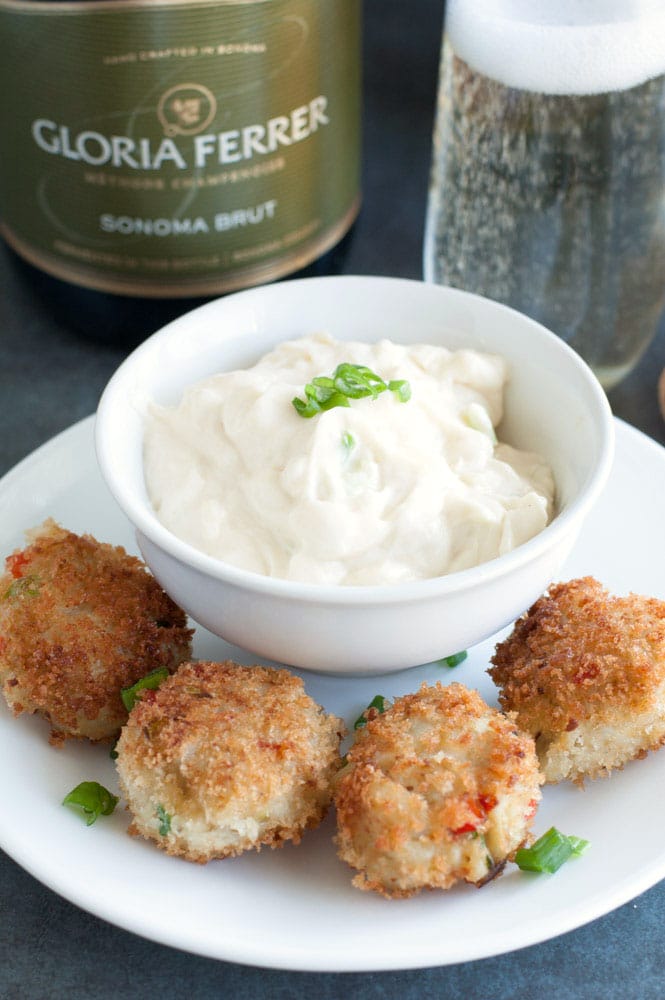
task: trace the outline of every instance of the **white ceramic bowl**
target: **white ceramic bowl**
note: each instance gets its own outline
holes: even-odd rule
[[[608,475],[613,457],[613,423],[606,397],[589,368],[561,340],[530,319],[497,303],[457,290],[402,279],[357,277],[294,280],[238,293],[203,306],[157,332],[127,358],[110,381],[100,401],[96,425],[96,447],[101,470],[113,495],[134,525],[143,557],[164,588],[195,620],[219,636],[262,657],[316,671],[340,674],[383,673],[439,659],[483,640],[520,615],[557,575]],[[500,437],[517,447],[539,452],[554,470],[558,513],[541,533],[512,552],[471,569],[437,578],[396,585],[351,587],[306,584],[270,578],[228,565],[198,551],[169,532],[154,515],[145,489],[142,460],[143,421],[147,403],[176,404],[184,387],[214,372],[248,366],[279,342],[323,329],[338,339],[374,341],[385,337],[399,342],[443,344],[451,348],[472,347],[503,355],[511,367]]]

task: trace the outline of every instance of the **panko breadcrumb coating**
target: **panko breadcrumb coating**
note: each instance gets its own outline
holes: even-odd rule
[[[123,548],[101,543],[88,535],[78,536],[50,520],[27,534],[29,545],[6,558],[4,575],[0,576],[0,681],[6,701],[16,716],[22,712],[42,714],[52,725],[51,741],[56,743],[67,737],[86,737],[94,741],[113,740],[128,716],[119,692],[155,668],[174,670],[182,660],[191,657],[191,635],[184,612],[165,594],[140,560],[127,554]]]
[[[517,731],[515,721],[488,707],[479,694],[456,683],[444,686],[439,683],[430,687],[423,683],[419,692],[399,698],[382,714],[370,713],[366,726],[359,731],[334,785],[338,824],[337,843],[340,857],[359,872],[352,881],[359,889],[374,890],[387,897],[407,897],[424,888],[448,888],[461,880],[481,886],[497,875],[519,847],[527,842],[542,782],[532,738]]]
[[[489,673],[499,688],[502,708],[515,712],[520,726],[536,738],[536,746],[547,781],[554,782],[569,779],[578,782],[603,775],[665,743],[665,601],[633,595],[626,597],[611,596],[595,578],[587,577],[552,586],[516,623],[510,636],[497,646]]]
[[[319,825],[331,801],[331,780],[340,765],[339,746],[344,727],[340,719],[327,715],[306,693],[302,681],[285,670],[258,666],[244,667],[229,661],[184,664],[155,691],[144,691],[132,711],[116,747],[119,782],[134,818],[128,832],[149,838],[168,853],[201,863],[267,845],[280,848],[288,839],[298,843],[304,830]]]

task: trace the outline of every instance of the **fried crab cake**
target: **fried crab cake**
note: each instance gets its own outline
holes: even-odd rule
[[[100,543],[90,536],[78,536],[50,521],[28,533],[28,546],[6,558],[4,575],[0,576],[0,682],[7,702],[14,713],[39,713],[51,723],[53,743],[68,737],[85,737],[97,741],[114,738],[128,717],[119,692],[155,668],[175,669],[179,663],[191,656],[191,635],[184,613],[172,602],[138,559],[127,554],[122,548]]]
[[[128,832],[153,840],[168,853],[201,863],[267,845],[280,848],[287,839],[298,843],[304,830],[319,825],[331,801],[331,780],[340,765],[339,745],[343,730],[342,720],[327,715],[305,692],[302,680],[285,670],[259,666],[245,667],[232,663],[197,662],[184,665],[155,691],[144,692],[133,708],[116,748],[119,782],[134,818]]]
[[[554,782],[569,779],[580,783],[587,777],[595,779],[665,743],[665,601],[639,596],[618,597],[610,595],[593,577],[587,577],[552,586],[516,623],[510,636],[496,647],[489,673],[500,689],[499,700],[504,709],[515,712],[519,725],[535,737],[537,750],[547,781]]]
[[[506,862],[527,840],[540,795],[542,780],[532,738],[517,731],[514,721],[489,707],[478,694],[456,683],[445,686],[439,683],[431,687],[423,684],[419,692],[399,698],[381,715],[370,712],[366,726],[360,730],[335,783],[338,830],[336,839],[340,857],[359,872],[352,881],[360,889],[376,891],[387,897],[407,897],[422,889],[447,888],[461,880],[481,886],[500,873]]]

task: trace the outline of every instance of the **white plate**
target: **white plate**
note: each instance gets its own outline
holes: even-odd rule
[[[126,836],[127,815],[121,807],[89,828],[59,802],[81,780],[97,780],[116,790],[115,771],[106,748],[71,743],[59,751],[49,746],[47,725],[35,717],[12,718],[4,705],[0,706],[0,846],[40,881],[79,906],[126,929],[168,945],[215,958],[279,968],[324,971],[386,970],[440,965],[485,957],[545,940],[598,917],[635,896],[665,876],[664,824],[665,753],[655,754],[581,790],[573,787],[547,787],[534,827],[539,835],[553,824],[566,833],[590,839],[591,850],[552,876],[523,874],[514,867],[480,891],[470,885],[393,902],[351,888],[351,871],[337,859],[332,843],[333,817],[305,837],[302,844],[199,866],[170,858],[143,841]],[[561,577],[592,574],[618,593],[639,592],[665,598],[663,559],[665,551],[665,451],[647,437],[618,422],[616,463],[609,483]],[[137,550],[129,526],[104,487],[96,466],[90,417],[40,448],[0,482],[0,553],[5,554],[22,543],[23,531],[51,515],[68,528]],[[477,689],[493,704],[496,692],[485,671],[497,637],[474,648],[465,663],[453,670],[432,665],[372,679],[340,679],[304,674],[307,690],[316,700],[351,723],[376,692],[392,697],[416,689],[422,680],[455,679]],[[250,657],[198,629],[194,647],[197,656],[252,662]]]

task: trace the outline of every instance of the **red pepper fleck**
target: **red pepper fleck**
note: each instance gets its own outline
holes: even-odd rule
[[[5,561],[7,569],[11,572],[12,577],[16,579],[20,578],[23,574],[24,568],[29,564],[29,560],[23,551],[8,556]]]
[[[570,718],[566,726],[566,732],[574,731],[578,727],[579,723],[575,718]]]
[[[573,679],[576,684],[580,684],[587,680],[593,680],[599,675],[599,668],[594,665],[582,670],[576,672]]]
[[[527,822],[534,818],[537,809],[538,801],[539,800],[533,799],[528,803],[527,811],[524,818]]]
[[[462,834],[475,832],[480,821],[479,819],[478,823],[467,823],[457,828],[452,830],[453,835],[457,836]]]
[[[467,802],[467,807],[477,818],[474,822],[470,821],[451,831],[455,836],[475,832],[478,826],[483,822],[487,815],[497,804],[497,799],[493,796],[481,794],[474,799]]]

